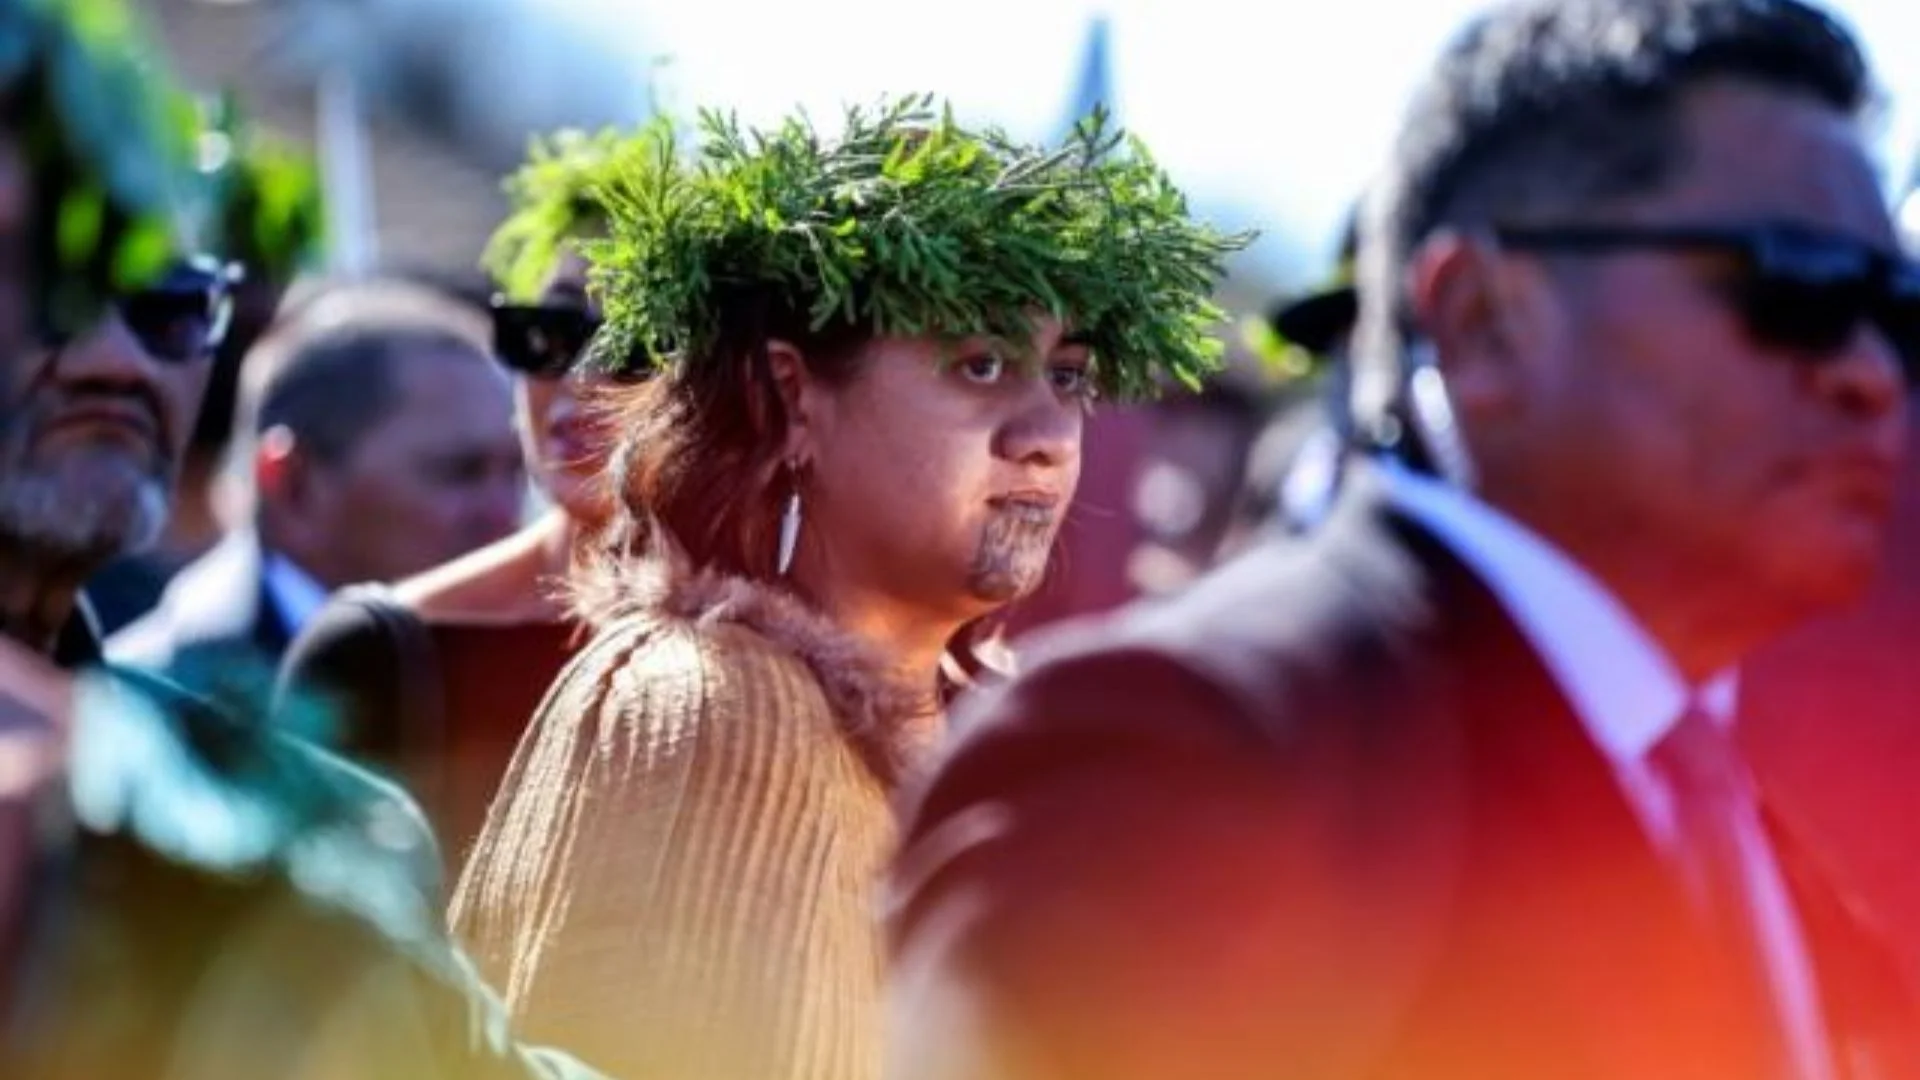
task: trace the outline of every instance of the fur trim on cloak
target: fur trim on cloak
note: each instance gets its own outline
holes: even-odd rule
[[[655,543],[645,555],[597,559],[575,576],[570,599],[575,616],[596,629],[634,618],[678,618],[702,627],[724,622],[743,626],[801,659],[813,673],[844,732],[881,782],[891,789],[926,760],[943,728],[943,696],[937,687],[909,687],[891,674],[877,650],[839,627],[795,595],[777,586],[710,570],[695,571],[677,545]]]

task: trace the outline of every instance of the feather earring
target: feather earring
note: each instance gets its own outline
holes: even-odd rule
[[[785,577],[790,571],[796,551],[802,519],[802,502],[797,479],[797,470],[790,467],[790,474],[794,474],[794,483],[780,521],[779,542],[777,562],[777,576]]]

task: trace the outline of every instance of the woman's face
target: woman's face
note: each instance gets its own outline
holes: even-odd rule
[[[851,587],[939,618],[973,618],[1020,598],[1038,585],[1079,476],[1082,429],[1091,394],[1089,349],[1051,320],[1041,320],[1021,356],[982,338],[953,343],[927,338],[886,338],[867,345],[854,380],[837,388],[809,380],[801,395],[790,451],[803,463],[802,568],[837,588]]]
[[[592,521],[605,517],[607,501],[599,486],[611,445],[582,404],[581,391],[601,378],[575,369],[563,377],[549,378],[521,375],[516,380],[516,421],[531,477],[544,494],[573,518]],[[571,252],[564,253],[540,298],[541,305],[594,311],[587,294],[587,265],[581,257]]]

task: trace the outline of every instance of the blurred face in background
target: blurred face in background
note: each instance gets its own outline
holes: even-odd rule
[[[594,523],[607,516],[609,502],[600,488],[610,446],[603,424],[595,418],[590,391],[609,377],[584,371],[578,362],[600,314],[588,297],[586,260],[571,251],[564,253],[535,305],[496,312],[496,352],[515,374],[514,421],[531,478],[540,492],[572,519]]]
[[[388,411],[336,461],[308,460],[301,465],[299,483],[278,499],[277,525],[282,549],[329,588],[365,581],[391,582],[431,568],[503,537],[519,527],[526,474],[512,427],[512,396],[507,381],[487,358],[448,347],[415,350],[402,356],[392,372],[394,398]]]
[[[1253,407],[1222,396],[1217,402],[1212,399],[1173,399],[1153,406],[1147,452],[1133,491],[1133,513],[1145,537],[1129,559],[1129,575],[1135,587],[1150,595],[1178,589],[1212,567],[1232,522],[1235,505],[1246,471],[1248,453],[1262,417]]]

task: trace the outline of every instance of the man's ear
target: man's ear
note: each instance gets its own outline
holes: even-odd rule
[[[283,425],[278,425],[262,433],[256,440],[252,464],[253,481],[258,500],[264,504],[296,510],[307,498],[310,486],[308,465],[294,435]]]
[[[789,342],[775,339],[766,344],[766,354],[770,373],[786,419],[786,436],[781,458],[784,463],[805,464],[811,457],[820,408],[818,384],[809,371],[802,352]]]
[[[1537,348],[1541,327],[1531,308],[1537,283],[1517,269],[1491,240],[1447,231],[1423,243],[1410,262],[1408,279],[1413,313],[1423,335],[1431,342],[1453,406],[1467,414],[1498,412],[1511,408],[1524,394],[1527,359]]]

